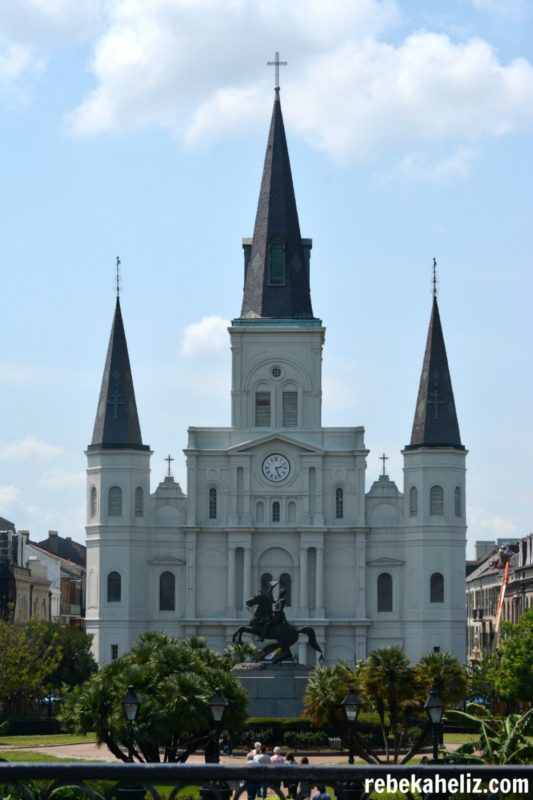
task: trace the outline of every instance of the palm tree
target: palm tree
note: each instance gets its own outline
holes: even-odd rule
[[[237,678],[227,667],[227,661],[208,647],[202,640],[180,641],[164,633],[149,633],[142,636],[130,652],[104,667],[84,684],[74,689],[65,700],[61,716],[65,725],[75,732],[96,730],[98,744],[106,744],[117,758],[127,760],[128,733],[122,708],[122,700],[129,685],[134,685],[142,701],[135,724],[135,742],[134,757],[140,761],[160,761],[160,749],[164,749],[164,761],[183,761],[199,746],[203,746],[212,734],[212,724],[208,703],[216,688],[221,688],[229,704],[224,719],[226,725],[237,730],[246,718],[247,695]]]
[[[405,653],[400,647],[393,646],[374,650],[363,663],[359,675],[366,697],[373,702],[379,716],[387,762],[390,758],[389,743],[389,733],[392,733],[394,752],[394,762],[397,762],[402,741],[403,729],[402,722],[406,723],[405,712],[413,705],[415,693],[415,681],[414,672]]]
[[[429,652],[422,656],[414,668],[416,683],[420,693],[421,700],[425,700],[433,687],[436,689],[445,706],[458,703],[466,698],[468,691],[468,683],[466,671],[462,665],[454,655],[448,652],[442,653]]]

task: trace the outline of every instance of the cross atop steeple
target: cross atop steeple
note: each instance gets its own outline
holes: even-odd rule
[[[380,459],[383,463],[382,470],[382,477],[387,477],[386,466],[386,460],[388,460],[388,457],[387,457],[384,452],[380,458]]]
[[[437,297],[437,262],[435,258],[433,258],[433,280],[432,278],[433,286],[433,296],[435,300]]]
[[[267,66],[275,66],[275,91],[279,92],[280,88],[279,79],[279,67],[287,65],[288,62],[279,60],[279,52],[275,51],[275,57],[274,61],[267,62]]]
[[[174,460],[174,458],[172,458],[170,454],[164,459],[168,464],[167,477],[170,478],[172,477],[171,472],[171,464]]]
[[[120,269],[121,261],[119,256],[117,256],[116,259],[116,295],[117,299],[119,298],[120,294]]]

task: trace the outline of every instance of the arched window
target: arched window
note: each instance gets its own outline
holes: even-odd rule
[[[409,497],[409,512],[410,516],[417,516],[418,512],[418,495],[417,488],[413,485],[410,490]]]
[[[112,486],[109,490],[108,495],[108,516],[122,516],[122,491],[120,487],[116,486]]]
[[[285,285],[285,246],[281,243],[272,243],[270,246],[270,270],[269,281],[270,285]]]
[[[264,573],[261,577],[261,592],[269,592],[271,588],[270,584],[273,579],[272,574],[268,573]]]
[[[121,602],[121,576],[117,571],[113,571],[108,574],[107,581],[107,602]]]
[[[298,396],[297,391],[292,390],[290,391],[287,390],[282,392],[282,423],[283,427],[297,427],[298,421]]]
[[[430,488],[430,516],[443,516],[444,508],[444,491],[442,487],[437,485]]]
[[[295,523],[296,521],[296,504],[293,500],[288,503],[288,522],[291,523]]]
[[[388,573],[381,573],[377,579],[377,608],[378,612],[391,612],[393,609],[393,583],[392,576]]]
[[[335,494],[335,513],[336,519],[342,519],[344,515],[344,507],[343,488],[337,488]]]
[[[175,577],[173,573],[166,571],[161,574],[159,584],[159,609],[167,611],[175,611]]]
[[[256,522],[259,523],[263,523],[265,514],[264,511],[264,502],[262,501],[258,501],[256,505]]]
[[[433,572],[430,577],[430,603],[444,603],[444,577],[442,573],[438,572]]]
[[[90,492],[90,518],[97,516],[97,490],[95,486],[92,486]]]
[[[274,501],[272,505],[272,522],[279,522],[280,520],[280,504],[278,501]]]
[[[285,607],[291,607],[291,598],[292,580],[290,574],[286,573],[280,574],[279,585],[279,596],[285,598]]]
[[[255,427],[270,427],[271,421],[271,397],[269,391],[257,391],[255,394]]]
[[[135,516],[143,516],[144,512],[144,493],[142,487],[137,487],[135,491],[135,507],[134,505]]]
[[[209,519],[217,519],[217,490],[214,488],[209,488]]]
[[[462,507],[461,488],[456,486],[454,496],[454,500],[455,516],[460,517],[462,514]]]

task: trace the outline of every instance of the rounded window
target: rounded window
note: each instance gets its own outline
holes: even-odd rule
[[[271,372],[271,376],[275,379],[279,379],[282,375],[282,371],[280,367],[276,365],[272,367]]]

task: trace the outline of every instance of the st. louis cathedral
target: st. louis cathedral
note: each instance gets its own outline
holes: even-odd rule
[[[101,665],[128,651],[142,632],[160,630],[181,637],[200,635],[221,651],[250,614],[245,601],[272,579],[282,587],[287,618],[297,626],[313,626],[327,662],[365,657],[374,648],[400,644],[414,661],[427,651],[450,651],[465,660],[465,448],[461,441],[438,306],[434,296],[411,437],[404,449],[404,491],[384,474],[365,492],[366,449],[363,426],[322,428],[322,351],[326,329],[313,312],[310,290],[310,260],[312,241],[301,236],[278,88],[276,91],[253,236],[243,239],[245,280],[241,311],[228,328],[232,355],[231,424],[226,428],[189,427],[186,495],[170,474],[152,491],[150,484],[150,447],[143,443],[119,299],[116,305],[92,438],[87,451],[87,631],[92,634],[96,658]],[[300,664],[314,665],[318,654],[302,639],[297,653]]]

